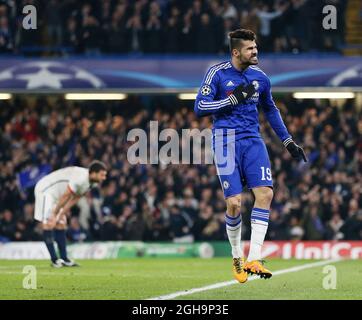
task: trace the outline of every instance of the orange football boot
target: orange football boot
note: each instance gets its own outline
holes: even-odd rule
[[[244,271],[244,259],[240,258],[233,258],[233,266],[232,268],[233,274],[236,280],[241,283],[245,283],[247,281],[248,275],[246,271]]]
[[[244,265],[244,271],[248,273],[249,274],[255,274],[261,277],[261,278],[268,279],[272,277],[272,272],[264,267],[265,261],[263,260],[252,260],[254,261],[246,262]]]

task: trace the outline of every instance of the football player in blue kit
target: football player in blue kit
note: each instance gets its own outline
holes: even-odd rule
[[[194,109],[198,117],[211,115],[213,119],[213,148],[216,167],[226,202],[227,211],[225,217],[227,235],[232,249],[234,277],[241,283],[247,281],[248,274],[256,274],[263,278],[269,278],[273,275],[264,265],[261,252],[268,226],[270,207],[273,196],[273,183],[270,162],[267,150],[259,132],[258,105],[264,113],[266,118],[275,132],[294,159],[308,161],[302,148],[295,143],[288,131],[272,98],[270,81],[267,75],[258,67],[256,36],[252,30],[239,29],[229,33],[230,41],[231,60],[213,66],[207,71],[197,96]],[[241,244],[241,195],[244,185],[253,191],[255,200],[251,215],[251,232],[250,247],[248,257],[244,259]],[[227,166],[222,160],[225,153]]]

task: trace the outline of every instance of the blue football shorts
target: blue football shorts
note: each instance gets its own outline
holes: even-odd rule
[[[239,194],[243,191],[243,187],[246,186],[250,189],[263,186],[273,187],[271,168],[268,152],[264,142],[261,138],[253,137],[235,140],[227,143],[217,144],[213,143],[214,159],[218,174],[225,198]]]

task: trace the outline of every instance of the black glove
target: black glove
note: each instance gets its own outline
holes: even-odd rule
[[[293,158],[297,160],[302,160],[302,158],[304,162],[307,162],[307,159],[304,151],[302,147],[298,146],[291,138],[287,138],[287,139],[283,141],[283,143],[286,148]]]
[[[255,94],[256,91],[254,85],[250,83],[246,86],[244,86],[241,84],[234,89],[233,93],[229,96],[231,104],[235,106],[236,105],[251,97]]]

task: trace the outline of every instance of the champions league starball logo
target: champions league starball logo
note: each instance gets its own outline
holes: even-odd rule
[[[361,86],[362,82],[362,64],[360,64],[351,67],[339,73],[332,78],[328,83],[329,86],[337,87],[340,86]]]
[[[204,85],[201,89],[201,94],[205,96],[209,95],[211,92],[211,87],[207,85]]]
[[[43,89],[81,88],[100,88],[105,87],[103,81],[88,71],[75,66],[67,65],[65,63],[53,62],[30,62],[28,63],[22,63],[17,66],[5,69],[0,72],[0,88],[10,88]]]

